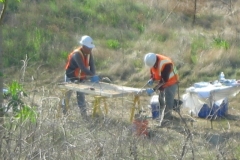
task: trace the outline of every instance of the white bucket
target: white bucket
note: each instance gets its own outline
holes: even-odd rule
[[[160,96],[156,95],[153,95],[151,98],[150,102],[152,114],[152,119],[154,119],[159,118],[160,114],[160,106],[158,97]]]

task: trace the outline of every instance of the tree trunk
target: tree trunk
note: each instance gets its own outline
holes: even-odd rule
[[[194,26],[196,20],[196,16],[197,6],[197,0],[195,0],[194,3],[194,13],[193,17],[192,26]]]
[[[2,9],[0,15],[0,128],[3,123],[3,118],[4,114],[3,109],[3,52],[2,47],[3,47],[2,43],[3,45],[2,30],[2,23],[3,19],[7,4],[7,0],[3,1]]]
[[[6,0],[3,2],[2,9],[0,15],[0,157],[2,154],[2,143],[4,132],[3,126],[4,122],[4,113],[3,106],[4,108],[3,103],[3,48],[2,50],[3,45],[1,44],[3,44],[2,31],[2,25],[3,17],[5,12],[7,1],[8,0]]]
[[[3,67],[2,63],[3,59],[2,61],[3,58],[2,53],[3,55],[2,46],[2,26],[0,26],[0,126],[1,124],[1,120],[2,122],[1,118],[3,117],[3,109],[2,111],[3,105]]]

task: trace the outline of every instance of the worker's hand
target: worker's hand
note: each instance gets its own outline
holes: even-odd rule
[[[147,88],[146,91],[149,96],[151,96],[154,92],[155,91],[151,88]]]
[[[148,80],[147,84],[150,86],[152,86],[154,81],[155,80],[151,79],[149,80]]]
[[[95,75],[91,77],[91,82],[94,83],[99,83],[99,79],[100,79],[98,75]]]

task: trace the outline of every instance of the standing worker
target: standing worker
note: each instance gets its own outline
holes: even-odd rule
[[[65,73],[65,82],[80,82],[80,83],[87,79],[87,77],[91,77],[91,82],[96,83],[100,82],[99,81],[99,77],[95,74],[95,70],[94,59],[92,53],[92,49],[96,46],[93,44],[93,40],[90,36],[84,35],[86,36],[82,36],[80,42],[79,42],[81,46],[74,50],[68,55],[68,59],[65,68],[66,72]],[[85,94],[81,92],[77,92],[77,103],[81,113],[82,117],[85,118],[87,117],[87,112],[85,98]],[[72,91],[68,91],[65,95],[65,99],[62,105],[66,105],[69,101]],[[66,113],[66,111],[63,112]],[[62,108],[65,109],[67,108]]]
[[[153,85],[154,81],[159,83],[152,89],[153,88],[149,88],[146,90],[149,96],[150,95],[156,90],[160,91],[159,95],[160,111],[161,112],[164,120],[171,120],[173,119],[172,114],[172,112],[174,104],[174,99],[175,95],[178,85],[178,74],[175,67],[173,62],[169,57],[159,54],[151,53],[147,53],[144,58],[144,62],[146,66],[150,67],[151,78],[148,82],[149,85]],[[163,110],[165,106],[164,116],[163,114]]]

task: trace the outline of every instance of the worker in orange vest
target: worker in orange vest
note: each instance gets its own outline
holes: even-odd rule
[[[148,82],[149,85],[153,85],[154,81],[158,83],[154,88],[150,88],[146,89],[148,95],[151,95],[154,91],[159,90],[159,92],[160,113],[162,113],[165,105],[165,108],[164,115],[160,115],[165,119],[170,120],[174,117],[172,117],[172,112],[174,104],[174,99],[178,84],[179,79],[178,74],[173,62],[169,57],[159,54],[151,53],[147,53],[144,58],[145,65],[149,67],[150,69],[151,78]]]
[[[67,62],[65,68],[66,72],[65,73],[65,82],[80,82],[80,83],[87,79],[89,76],[90,78],[92,83],[98,83],[99,81],[99,77],[95,74],[95,70],[94,59],[92,54],[92,50],[95,46],[93,43],[93,39],[89,36],[88,35],[84,35],[83,37],[82,35],[80,42],[79,42],[81,46],[74,50],[69,54]],[[77,92],[77,100],[78,106],[80,109],[81,115],[84,117],[88,116],[87,115],[86,109],[85,94],[81,92]],[[67,100],[69,100],[72,93],[72,91],[68,91],[65,96]]]

